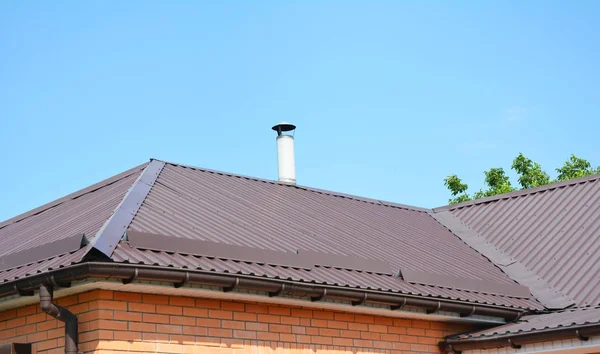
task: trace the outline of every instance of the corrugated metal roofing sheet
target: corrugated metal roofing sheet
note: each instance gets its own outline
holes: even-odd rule
[[[539,309],[543,307],[533,299],[517,298],[428,286],[408,283],[395,276],[367,272],[326,267],[315,267],[310,270],[299,268],[285,267],[269,265],[262,265],[250,262],[241,262],[218,258],[189,255],[177,253],[138,249],[133,247],[128,242],[121,242],[113,254],[113,259],[118,262],[180,268],[185,269],[211,271],[221,273],[239,274],[304,282],[383,291],[465,301],[484,304],[529,309]]]
[[[0,271],[0,282],[6,282],[11,281],[33,275],[56,269],[62,268],[79,262],[85,253],[85,249],[79,249],[79,250],[54,257],[45,260],[41,260],[11,269]]]
[[[0,256],[25,250],[69,237],[79,233],[83,233],[89,236],[93,236],[113,212],[115,208],[122,199],[127,190],[135,180],[145,165],[142,165],[68,196],[24,214],[8,220],[0,224]]]
[[[167,163],[131,224],[130,228],[135,231],[166,235],[278,251],[304,250],[350,256],[379,259],[388,263],[395,269],[411,269],[507,284],[515,283],[487,259],[462,242],[426,212],[388,205],[375,201],[326,193],[305,188],[182,166]],[[451,293],[455,290],[403,283],[405,287],[424,295],[452,293],[449,297],[477,300],[481,295],[467,292]],[[167,263],[158,252],[146,251],[143,255],[129,254],[129,258],[141,257],[144,264]],[[508,306],[539,308],[538,303],[505,297],[501,300]],[[341,284],[350,284],[356,275],[350,272],[336,271],[332,281]],[[309,279],[313,273],[294,276],[300,280],[315,281],[319,279]],[[191,258],[171,258],[183,267]],[[400,279],[392,277],[394,283],[388,289],[397,289]],[[361,286],[369,286],[369,280],[365,279]],[[486,303],[497,303],[493,295],[491,299]],[[328,269],[325,273],[334,274],[334,270]],[[265,269],[256,272],[263,274]]]
[[[543,279],[554,288],[567,295],[579,305],[600,305],[600,176],[596,175],[563,183],[536,188],[528,192],[524,191],[514,195],[502,196],[482,202],[471,202],[450,207],[451,212],[465,224],[503,252],[515,259]]]
[[[453,338],[467,339],[471,338],[490,337],[500,336],[514,334],[519,334],[544,330],[568,328],[567,327],[591,324],[600,324],[600,306],[577,308],[545,314],[525,316],[517,322],[496,327],[490,329],[453,336]]]

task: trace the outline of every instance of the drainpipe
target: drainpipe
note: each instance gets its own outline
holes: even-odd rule
[[[67,309],[53,303],[53,287],[50,285],[40,285],[39,291],[40,295],[40,306],[42,311],[55,318],[65,323],[65,354],[78,354],[78,321],[76,315],[75,315]]]

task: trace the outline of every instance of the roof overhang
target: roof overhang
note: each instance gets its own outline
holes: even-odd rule
[[[500,319],[511,320],[519,318],[525,310],[442,299],[364,289],[304,283],[279,279],[270,279],[234,274],[220,274],[212,272],[132,264],[101,262],[87,262],[57,269],[9,282],[0,285],[0,298],[17,295],[30,297],[41,284],[51,284],[58,287],[69,287],[72,283],[92,278],[108,280],[116,280],[125,284],[143,281],[170,283],[173,289],[178,290],[194,285],[210,286],[219,289],[219,294],[233,294],[241,290],[259,292],[263,298],[290,297],[300,298],[309,303],[318,303],[328,300],[346,302],[345,311],[351,312],[362,307],[366,304],[374,304],[382,307],[390,314],[408,309],[421,309],[429,316],[451,313],[458,314],[457,319],[477,321],[478,316],[488,317],[480,322],[490,323],[489,317],[496,319],[495,323],[503,323]]]

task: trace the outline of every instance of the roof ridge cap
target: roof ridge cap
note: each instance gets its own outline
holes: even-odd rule
[[[30,217],[37,215],[66,202],[80,197],[87,194],[92,193],[100,189],[118,182],[134,174],[140,170],[145,168],[149,163],[147,162],[120,173],[83,188],[69,194],[30,210],[3,221],[0,224],[0,229],[22,221]]]
[[[429,213],[433,211],[432,209],[425,208],[386,201],[349,194],[300,185],[292,185],[278,182],[278,181],[255,177],[217,170],[166,161],[151,159],[152,160],[160,161],[169,165],[192,169],[204,172],[220,174],[230,177],[243,178],[254,181],[295,188],[305,190],[311,192],[329,195],[340,198],[351,199],[372,204],[408,210]]]
[[[483,198],[476,199],[455,204],[451,204],[434,208],[432,209],[434,213],[449,210],[453,210],[476,205],[488,203],[505,199],[510,199],[522,196],[526,196],[538,193],[574,185],[578,184],[582,184],[600,179],[600,174],[592,174],[594,175],[585,176],[565,181],[556,182],[536,187],[505,193]]]

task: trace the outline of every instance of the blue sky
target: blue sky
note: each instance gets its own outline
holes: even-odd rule
[[[482,187],[484,170],[494,166],[509,169],[511,160],[521,151],[551,172],[573,153],[600,165],[598,136],[600,105],[600,2],[501,1],[477,2],[374,1],[224,1],[220,2],[184,1],[72,1],[48,2],[0,1],[0,196],[0,221],[146,161],[149,157],[276,180],[275,134],[269,128],[283,119],[295,123],[298,184],[426,207],[444,205],[449,196],[442,183],[444,176],[457,172],[474,190]]]

